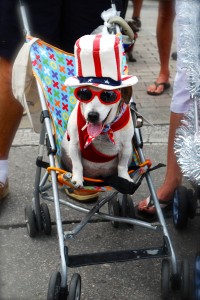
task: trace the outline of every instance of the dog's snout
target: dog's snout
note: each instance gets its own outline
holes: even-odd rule
[[[99,121],[99,113],[98,112],[92,111],[93,112],[89,112],[88,115],[88,121],[92,123],[95,123]]]

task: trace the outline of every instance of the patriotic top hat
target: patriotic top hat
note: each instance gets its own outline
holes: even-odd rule
[[[75,55],[76,71],[77,76],[70,77],[66,79],[65,84],[67,86],[81,86],[86,85],[95,86],[99,88],[109,90],[131,86],[137,83],[138,80],[136,76],[126,75],[122,75],[122,57],[123,53],[122,46],[120,38],[115,35],[103,35],[99,34],[97,35],[86,35],[78,39],[75,44],[74,51]]]

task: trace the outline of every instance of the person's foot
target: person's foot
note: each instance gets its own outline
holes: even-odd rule
[[[142,25],[141,21],[139,17],[132,17],[132,21],[134,25],[138,30],[139,32],[139,28],[140,29]]]
[[[151,196],[148,196],[147,198],[139,202],[138,206],[138,210],[139,212],[151,215],[154,215],[156,213],[156,209],[151,198]],[[160,205],[161,209],[165,210],[171,207],[172,201],[172,199],[168,200],[169,201],[161,200],[158,198]]]
[[[154,82],[154,84],[152,85],[154,89],[154,91],[147,91],[147,94],[155,96],[158,96],[163,94],[165,90],[169,89],[170,87],[171,86],[169,82],[159,82],[161,83]]]
[[[9,191],[8,178],[5,183],[5,184],[1,182],[0,183],[0,201],[4,199],[9,193]]]
[[[178,180],[171,183],[164,183],[157,191],[157,197],[160,203],[161,208],[167,208],[168,206],[171,202],[173,198],[175,190],[180,183]],[[151,205],[150,198],[151,197],[147,197],[147,198],[143,200],[138,203],[138,210],[139,212],[143,212],[148,214],[153,215],[156,213],[156,210],[154,205]]]
[[[129,25],[133,32],[134,33],[136,34],[139,30],[139,28],[138,28],[133,20],[129,20],[128,22],[127,20],[128,25]]]
[[[163,94],[165,90],[170,88],[169,77],[164,74],[160,74],[157,79],[154,83],[148,86],[147,90],[147,94],[157,96]]]

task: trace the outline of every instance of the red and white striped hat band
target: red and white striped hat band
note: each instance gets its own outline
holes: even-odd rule
[[[70,86],[92,85],[98,87],[102,89],[114,89],[129,86],[136,84],[138,80],[136,76],[126,75],[121,75],[123,48],[120,39],[115,35],[103,35],[100,34],[96,35],[86,35],[78,39],[75,44],[75,50],[76,76],[70,77],[65,81],[65,85]]]

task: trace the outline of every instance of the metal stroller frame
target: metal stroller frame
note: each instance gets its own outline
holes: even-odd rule
[[[41,204],[40,198],[53,202],[55,207],[56,223],[61,261],[60,270],[53,272],[49,282],[48,294],[47,299],[66,299],[71,300],[80,299],[81,295],[81,279],[79,274],[75,273],[71,279],[70,285],[68,285],[68,267],[77,267],[82,266],[142,259],[147,258],[165,258],[162,260],[161,279],[161,291],[163,299],[168,299],[171,283],[171,288],[175,290],[181,289],[182,299],[187,299],[188,291],[183,285],[188,279],[188,266],[187,262],[183,261],[181,272],[179,272],[176,256],[171,241],[155,190],[148,168],[142,177],[146,178],[147,184],[157,212],[159,222],[151,223],[139,220],[134,218],[134,212],[132,217],[127,217],[126,213],[120,217],[110,213],[106,214],[99,211],[101,207],[107,203],[110,205],[119,192],[115,190],[109,197],[104,197],[95,204],[92,209],[86,209],[80,206],[59,198],[55,158],[56,150],[56,144],[52,132],[51,121],[43,91],[37,80],[37,86],[42,108],[41,117],[42,125],[40,135],[38,155],[36,165],[36,171],[34,189],[34,196],[32,205],[28,205],[25,209],[25,215],[28,233],[30,237],[34,237],[39,233],[51,234],[51,221],[49,211],[45,202]],[[153,247],[147,248],[84,254],[76,255],[68,255],[68,248],[65,241],[72,238],[79,233],[92,217],[98,218],[115,222],[141,226],[156,231],[163,231],[163,244],[158,247]],[[74,229],[64,233],[62,225],[60,204],[66,205],[81,212],[85,213],[85,216],[79,224],[75,225]],[[140,159],[141,163],[146,163],[142,148],[143,144],[140,128],[135,127],[134,139],[133,142]],[[127,211],[127,206],[131,211],[130,196],[123,193],[121,206],[123,211]],[[138,117],[134,101],[130,105],[133,121],[135,125]],[[28,24],[23,6],[21,6],[21,11],[24,25],[28,34]],[[50,164],[51,183],[46,183],[50,173],[47,170],[41,179],[41,172],[42,168],[48,168]],[[44,146],[46,145],[49,159],[49,164],[43,161]],[[53,196],[49,196],[47,192],[52,186]],[[170,271],[170,263],[166,256],[171,258],[172,271]],[[68,177],[68,172],[65,177]]]

